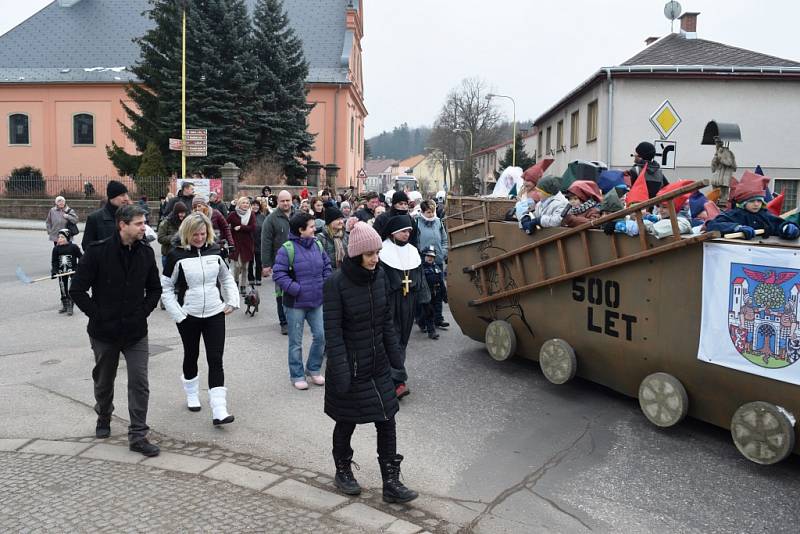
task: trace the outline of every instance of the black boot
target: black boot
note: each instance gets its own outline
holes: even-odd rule
[[[66,314],[69,316],[73,316],[73,314],[74,302],[70,299],[67,304],[67,310]]]
[[[357,495],[361,494],[362,489],[355,478],[352,471],[352,464],[359,470],[359,466],[352,461],[352,453],[345,457],[336,457],[334,454],[334,458],[336,469],[336,473],[334,482],[337,488],[343,493],[347,495]]]
[[[67,299],[63,298],[61,298],[61,308],[58,313],[61,314],[66,313],[67,311]]]
[[[412,501],[418,497],[418,493],[406,487],[400,480],[400,465],[403,459],[403,455],[395,455],[394,457],[384,458],[378,458],[383,482],[383,501],[389,503],[404,503]]]

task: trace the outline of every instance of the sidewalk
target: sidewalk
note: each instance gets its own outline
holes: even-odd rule
[[[0,218],[0,229],[29,230],[46,231],[46,225],[44,220],[13,219],[4,218]],[[84,228],[84,222],[79,222],[78,227],[82,232]]]
[[[102,530],[129,531],[154,530],[168,532],[196,530],[201,531],[329,532],[334,533],[376,532],[410,534],[451,531],[450,526],[410,506],[381,504],[379,495],[367,492],[354,499],[334,492],[331,478],[312,472],[283,466],[245,454],[168,440],[160,441],[162,453],[153,459],[128,451],[125,435],[106,440],[80,438],[72,440],[0,439],[0,531],[62,530],[67,531],[89,531]]]

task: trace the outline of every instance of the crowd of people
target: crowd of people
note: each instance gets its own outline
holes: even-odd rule
[[[273,277],[280,332],[287,336],[288,375],[293,388],[303,391],[313,385],[325,387],[325,412],[335,421],[332,442],[336,487],[350,496],[362,491],[352,472],[351,437],[357,424],[374,423],[377,431],[378,461],[383,479],[383,498],[388,502],[408,502],[418,496],[401,482],[395,417],[402,398],[410,394],[406,364],[407,349],[415,322],[432,339],[449,326],[442,314],[442,303],[447,301],[445,274],[448,248],[447,230],[439,216],[444,195],[425,201],[418,192],[393,192],[383,199],[376,193],[368,193],[360,200],[347,193],[336,197],[328,190],[294,196],[284,189],[275,195],[266,187],[260,197],[241,196],[225,204],[217,193],[206,197],[195,192],[193,183],[184,181],[176,195],[162,198],[154,230],[149,225],[147,207],[131,201],[126,185],[113,180],[107,185],[107,203],[87,217],[81,247],[71,241],[77,233],[78,214],[59,196],[47,218],[48,237],[53,243],[51,275],[58,278],[62,313],[73,315],[73,301],[89,318],[87,330],[95,359],[93,371],[97,438],[109,437],[117,363],[124,354],[128,371],[129,449],[151,457],[159,454],[158,446],[148,441],[148,317],[159,304],[175,325],[183,346],[181,382],[188,411],[201,411],[199,360],[202,338],[208,367],[208,399],[213,426],[235,422],[229,411],[223,361],[227,316],[237,310],[248,285],[253,289],[265,278]],[[313,344],[304,359],[302,342],[306,322],[310,329]],[[161,256],[160,274],[149,240],[157,240]]]
[[[669,183],[655,158],[655,148],[652,143],[642,142],[635,148],[634,165],[628,170],[610,170],[594,163],[590,167],[597,172],[593,179],[576,179],[568,173],[562,176],[544,175],[550,160],[543,160],[524,172],[517,168],[522,177],[522,186],[511,188],[511,196],[517,199],[512,217],[526,234],[533,234],[540,228],[565,227],[576,227],[599,218],[622,210],[628,205],[668,193],[693,182],[687,179]],[[770,180],[759,168],[754,171],[745,171],[739,180],[732,180],[729,195],[730,203],[722,212],[715,203],[699,190],[678,196],[671,201],[677,216],[677,226],[680,234],[697,234],[708,231],[718,231],[723,235],[738,234],[749,240],[756,235],[792,240],[800,238],[800,227],[796,216],[786,220],[779,217],[781,206],[770,202],[774,199],[769,187]],[[642,213],[645,231],[658,239],[673,235],[669,203],[664,202]],[[633,215],[627,215],[603,224],[603,230],[609,234],[618,233],[636,237],[641,228]]]

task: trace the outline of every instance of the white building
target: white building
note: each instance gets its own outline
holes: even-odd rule
[[[681,122],[665,139],[675,143],[674,152],[667,157],[664,173],[670,181],[677,179],[703,179],[711,177],[710,163],[715,147],[700,145],[705,125],[711,120],[739,124],[743,142],[731,144],[739,169],[737,175],[760,164],[767,175],[775,179],[774,190],[786,192],[785,211],[796,206],[800,166],[797,126],[800,122],[800,63],[697,38],[696,27],[698,13],[685,13],[681,18],[681,31],[658,39],[648,39],[646,48],[620,66],[602,68],[540,116],[534,123],[538,130],[536,154],[552,154],[555,161],[549,172],[560,175],[572,160],[604,161],[612,168],[624,169],[631,167],[634,148],[641,141],[655,142],[664,139],[651,122],[651,115],[668,100]]]
[[[499,162],[503,160],[507,151],[512,148],[512,141],[509,140],[502,143],[489,147],[483,149],[473,154],[478,175],[481,180],[487,183],[495,183],[495,172],[499,172]],[[529,156],[538,158],[542,152],[537,152],[536,141],[536,128],[533,128],[531,133],[522,134],[522,141],[524,150]]]

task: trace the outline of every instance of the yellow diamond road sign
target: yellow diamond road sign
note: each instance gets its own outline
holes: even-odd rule
[[[662,139],[667,139],[677,128],[682,121],[676,110],[668,100],[665,100],[650,117],[650,122],[658,132]]]

